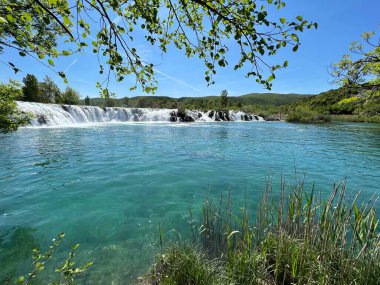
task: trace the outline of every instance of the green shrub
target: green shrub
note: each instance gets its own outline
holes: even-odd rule
[[[303,123],[323,123],[330,122],[331,120],[330,116],[325,114],[322,114],[316,111],[310,109],[310,108],[298,106],[294,109],[289,111],[288,112],[285,117],[286,122]]]
[[[149,284],[160,284],[164,285],[189,284],[216,285],[224,283],[225,276],[221,264],[214,260],[208,260],[203,252],[198,248],[188,245],[181,246],[177,245],[172,245],[165,254],[158,257],[157,263],[153,268],[147,279],[148,279]]]
[[[7,84],[0,84],[0,132],[7,132],[17,130],[18,126],[26,125],[30,120],[30,115],[23,113],[19,110],[15,101],[15,100],[20,98],[22,95],[21,86],[15,81],[11,81]]]

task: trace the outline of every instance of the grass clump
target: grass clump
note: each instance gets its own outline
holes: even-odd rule
[[[316,111],[306,107],[299,106],[294,109],[291,110],[286,114],[285,119],[287,122],[300,123],[324,123],[332,121],[330,116],[323,113],[320,113]]]
[[[280,192],[273,193],[269,182],[253,215],[245,204],[237,213],[232,210],[230,195],[225,199],[221,196],[216,206],[211,197],[207,197],[204,203],[200,224],[192,242],[200,247],[175,245],[169,248],[165,256],[159,257],[151,272],[149,284],[306,284],[380,284],[380,234],[378,228],[379,221],[376,216],[375,205],[378,197],[373,197],[367,202],[359,202],[359,193],[354,197],[346,195],[346,183],[336,184],[327,199],[313,189],[306,191],[303,181],[293,188],[288,188],[282,180]],[[192,223],[192,230],[196,226]]]
[[[218,260],[209,260],[204,252],[198,247],[187,245],[180,246],[178,245],[172,245],[164,255],[159,256],[157,264],[153,268],[148,278],[149,282],[146,284],[160,284],[164,285],[187,284],[195,284],[210,285],[225,284],[225,275],[223,271],[223,268]]]

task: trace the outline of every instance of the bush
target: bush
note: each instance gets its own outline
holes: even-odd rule
[[[11,81],[7,84],[0,84],[0,132],[7,132],[17,130],[18,126],[26,125],[30,120],[30,115],[21,112],[18,108],[15,99],[22,97],[22,92],[18,83],[14,81]]]
[[[78,105],[80,100],[80,96],[78,92],[74,89],[70,87],[66,87],[66,89],[64,93],[63,93],[59,103],[74,105]]]
[[[331,121],[331,117],[329,115],[325,114],[318,113],[318,112],[305,107],[304,107],[299,106],[294,109],[290,111],[286,114],[285,119],[287,122],[302,123],[324,123],[329,122]]]

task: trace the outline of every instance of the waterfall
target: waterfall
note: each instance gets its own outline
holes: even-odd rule
[[[160,109],[138,108],[112,107],[107,107],[103,108],[95,106],[63,105],[55,104],[45,104],[41,103],[17,101],[17,105],[21,111],[32,114],[32,118],[30,124],[34,126],[40,126],[44,125],[49,126],[72,125],[89,123],[112,122],[187,122],[234,121],[264,121],[261,117],[254,115],[247,114],[241,111],[203,110],[187,110],[180,112],[176,109]]]

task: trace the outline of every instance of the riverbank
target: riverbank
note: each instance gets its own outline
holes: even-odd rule
[[[372,116],[354,115],[331,115],[331,120],[337,122],[353,122],[372,123],[380,123],[380,115]]]

